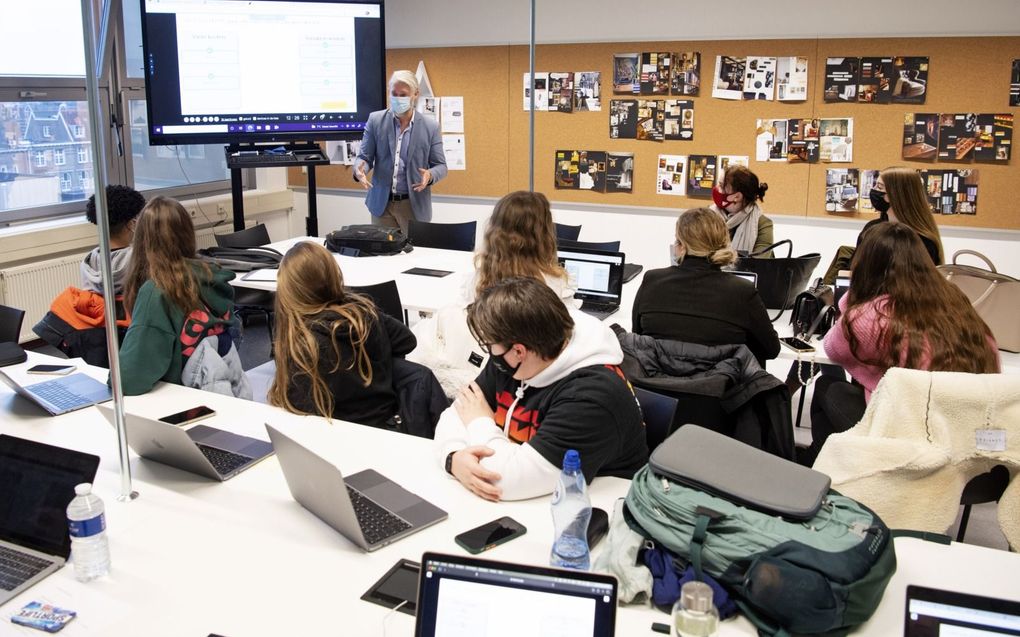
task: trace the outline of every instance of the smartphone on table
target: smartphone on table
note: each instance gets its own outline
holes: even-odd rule
[[[66,375],[75,370],[77,366],[73,365],[59,364],[41,364],[28,368],[26,371],[31,374],[56,375]]]
[[[509,541],[526,533],[526,527],[508,516],[504,516],[458,535],[454,539],[457,544],[472,554],[477,554]]]
[[[808,353],[817,351],[812,345],[802,339],[795,337],[783,337],[779,339],[783,345],[799,353]]]
[[[206,406],[198,406],[159,418],[160,421],[173,425],[184,426],[213,416],[217,412]]]

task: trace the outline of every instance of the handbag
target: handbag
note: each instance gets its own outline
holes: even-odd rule
[[[824,336],[833,323],[835,317],[833,288],[823,283],[821,278],[817,278],[809,288],[797,295],[794,301],[790,319],[794,334],[801,336]],[[814,332],[808,335],[813,326]]]
[[[329,233],[325,241],[325,247],[331,251],[350,256],[381,256],[398,254],[402,252],[410,252],[413,248],[406,236],[399,229],[368,224],[350,225]]]
[[[797,295],[806,288],[811,275],[820,262],[821,257],[820,253],[810,253],[796,257],[792,256],[792,240],[786,239],[773,244],[759,251],[738,258],[734,266],[736,270],[753,272],[757,274],[757,286],[759,294],[766,308],[780,310],[775,316],[770,318],[773,322],[786,310],[792,307]],[[787,257],[760,258],[760,255],[766,254],[785,244],[789,247]]]
[[[1020,323],[1017,319],[1017,314],[1020,310],[1020,280],[1004,274],[998,273],[995,267],[987,257],[973,250],[961,250],[954,253],[951,264],[937,266],[938,270],[951,282],[961,289],[967,297],[978,314],[989,327],[1000,349],[1015,353],[1020,352]],[[966,254],[976,256],[988,266],[987,270],[979,267],[957,264],[957,257]]]

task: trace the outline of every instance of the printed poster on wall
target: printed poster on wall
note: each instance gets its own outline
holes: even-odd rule
[[[682,196],[686,195],[686,174],[688,157],[681,155],[659,155],[656,179],[656,194]]]
[[[1020,59],[1016,59],[1012,60],[1009,100],[1009,106],[1020,106]]]
[[[639,92],[643,95],[668,95],[670,88],[670,77],[672,62],[672,54],[668,52],[643,52],[641,56],[639,82]]]
[[[828,213],[844,213],[857,211],[860,197],[859,182],[859,169],[828,169],[826,173],[826,198],[825,208]]]
[[[926,89],[929,65],[929,58],[919,56],[909,57],[899,56],[894,58],[893,67],[891,96],[893,103],[924,104],[926,99]]]
[[[738,100],[743,99],[743,90],[746,61],[745,57],[717,56],[716,61],[712,92],[712,97],[721,99]]]
[[[542,73],[536,72],[534,75],[534,86],[536,111],[548,111],[548,73]],[[523,73],[524,101],[523,107],[525,111],[530,111],[530,96],[529,81],[530,73]]]
[[[638,104],[638,100],[634,99],[621,100],[615,99],[610,101],[610,138],[615,139],[637,139]]]
[[[787,124],[788,139],[786,160],[791,163],[799,162],[810,163],[815,163],[819,161],[820,151],[820,119],[790,119]]]
[[[1011,156],[1011,143],[1014,117],[1010,112],[1000,114],[977,114],[977,125],[978,141],[974,153],[975,160],[999,163],[1008,163]]]
[[[678,96],[697,96],[700,90],[701,58],[701,52],[693,51],[674,53],[673,62],[673,68],[671,72],[671,94]]]
[[[614,93],[619,94],[638,94],[640,91],[639,74],[639,62],[640,54],[636,53],[623,53],[614,55],[614,65],[613,88]]]
[[[788,119],[759,119],[756,123],[755,161],[787,161]]]
[[[637,107],[637,139],[651,141],[663,141],[665,137],[664,125],[663,100],[651,100],[639,99]]]
[[[775,92],[776,69],[777,61],[775,57],[751,56],[746,58],[743,85],[743,100],[773,100]]]
[[[819,120],[819,140],[820,144],[819,159],[823,162],[832,162],[836,163],[853,161],[853,118]]]
[[[633,188],[634,158],[633,153],[617,152],[608,152],[606,158],[606,193],[619,192],[631,192]]]
[[[732,166],[740,166],[749,167],[749,156],[725,155],[719,155],[717,158],[717,170],[716,185],[721,187],[726,171]]]
[[[776,82],[777,100],[782,101],[807,101],[808,73],[808,58],[798,56],[778,57],[777,64],[777,78]]]
[[[444,153],[448,170],[466,170],[466,151],[465,136],[462,134],[442,134],[442,140]]]
[[[441,133],[464,133],[464,98],[460,96],[444,97],[439,98],[441,114]]]
[[[717,165],[717,158],[713,155],[690,155],[688,161],[688,184],[687,193],[688,197],[710,199],[712,190],[715,184]]]
[[[664,136],[666,140],[679,140],[690,141],[694,139],[694,100],[687,100],[666,99],[664,103]]]
[[[829,57],[826,61],[825,71],[824,102],[856,102],[858,84],[860,59],[855,57]]]
[[[976,215],[979,176],[977,170],[970,169],[960,170],[932,169],[920,171],[922,178],[925,183],[929,202],[932,208],[933,213],[946,215],[959,214]]]
[[[890,103],[892,99],[892,89],[891,80],[894,74],[893,57],[862,57],[860,61],[860,69],[858,91],[858,101],[866,103]]]
[[[877,214],[870,201],[870,193],[876,183],[881,171],[869,169],[860,171],[860,191],[859,210],[862,212],[873,213]]]
[[[548,110],[552,111],[567,112],[572,112],[574,100],[573,92],[574,76],[574,72],[549,72]]]
[[[579,72],[574,74],[574,101],[573,110],[576,112],[594,112],[601,111],[601,72]]]
[[[902,158],[906,160],[934,160],[938,151],[939,137],[939,113],[906,113],[904,117],[904,128],[902,154]]]

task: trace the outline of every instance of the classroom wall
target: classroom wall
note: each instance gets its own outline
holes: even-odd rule
[[[931,36],[948,35],[999,35],[1020,34],[1020,8],[1015,0],[983,0],[968,5],[955,0],[859,0],[849,4],[825,0],[730,0],[712,3],[683,3],[658,0],[573,0],[537,1],[536,40],[542,43],[560,43],[639,40],[726,39]],[[530,35],[530,1],[499,2],[492,0],[436,0],[426,3],[409,0],[387,0],[385,9],[387,47],[392,48],[513,44],[528,43]]]

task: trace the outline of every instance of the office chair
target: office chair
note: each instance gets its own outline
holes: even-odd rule
[[[24,310],[4,305],[0,305],[0,342],[9,342],[18,343],[25,314]]]
[[[634,392],[640,405],[644,421],[647,445],[650,453],[672,433],[673,423],[679,402],[676,398],[657,393],[638,387],[634,387]]]
[[[474,250],[477,221],[448,224],[417,221],[412,219],[409,224],[408,231],[408,240],[416,247],[422,247],[466,251],[470,252]]]
[[[348,286],[347,289],[371,298],[379,310],[401,321],[406,325],[408,321],[400,299],[398,287],[395,281],[391,280],[376,284],[364,286]]]
[[[245,248],[263,246],[271,242],[266,226],[263,224],[258,224],[250,228],[227,234],[214,234],[216,242],[218,247]]]
[[[583,242],[557,238],[558,249],[564,250],[568,250],[573,248],[577,249],[598,250],[610,252],[620,252],[620,241],[598,242]]]
[[[564,240],[575,241],[578,239],[582,226],[580,225],[575,226],[555,223],[555,229],[557,240]]]
[[[965,486],[961,496],[960,504],[964,507],[956,539],[957,542],[963,542],[970,515],[972,505],[999,501],[1010,481],[1010,476],[1007,467],[1003,465],[997,465],[988,472],[974,477]]]
[[[234,289],[235,295],[234,302],[235,312],[241,319],[243,324],[247,316],[264,314],[271,344],[273,340],[273,318],[275,298],[275,292],[238,287]],[[231,233],[214,235],[218,247],[246,248],[263,246],[271,242],[266,225],[258,224],[250,228]]]

